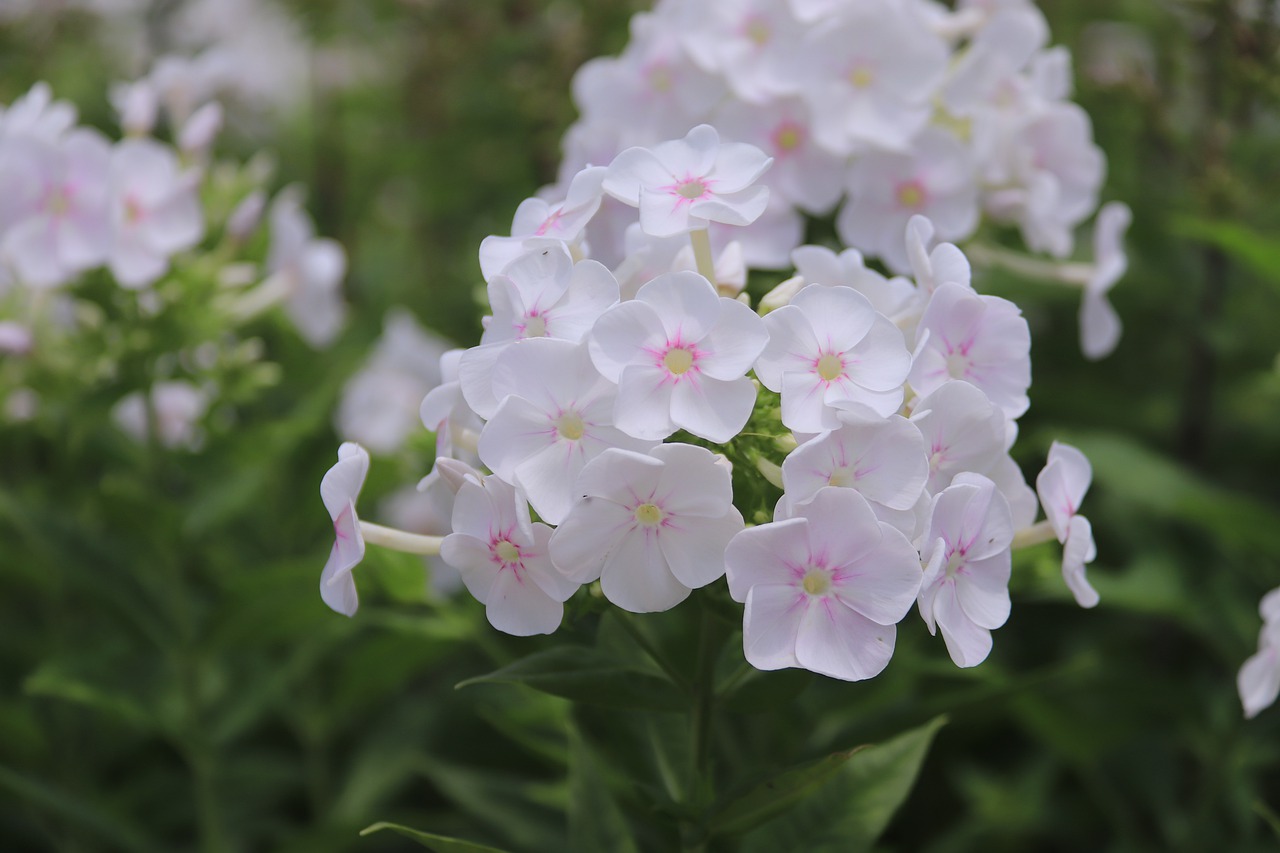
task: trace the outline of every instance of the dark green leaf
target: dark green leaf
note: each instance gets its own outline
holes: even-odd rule
[[[615,851],[619,853],[634,853],[637,849],[625,818],[613,797],[606,779],[601,771],[600,763],[578,731],[570,728],[569,775],[570,790],[569,813],[570,850],[594,853],[598,851]]]
[[[851,750],[836,753],[793,767],[762,783],[717,811],[711,821],[711,830],[714,834],[725,835],[739,834],[765,823],[793,807],[833,778],[856,753],[867,747],[858,747]]]
[[[667,679],[624,663],[597,650],[585,647],[556,647],[532,654],[494,672],[466,680],[458,684],[458,688],[485,683],[503,683],[522,684],[542,692],[583,703],[640,710],[677,711],[685,709],[687,702],[682,693]]]
[[[17,797],[42,810],[81,826],[95,833],[104,841],[109,840],[112,846],[128,850],[143,851],[156,849],[136,828],[125,823],[115,816],[104,811],[95,804],[86,802],[63,790],[58,789],[6,767],[0,765],[0,789],[7,790]]]
[[[753,853],[786,849],[848,853],[870,849],[911,791],[935,733],[945,723],[945,717],[938,718],[885,742],[856,749],[849,760],[839,765],[833,775],[814,796],[807,798],[787,814],[746,837],[744,850]]]
[[[362,837],[384,830],[389,830],[411,839],[421,845],[439,853],[505,853],[498,848],[416,830],[405,826],[386,822],[378,822],[367,827],[359,832]]]

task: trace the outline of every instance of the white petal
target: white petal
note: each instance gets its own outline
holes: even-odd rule
[[[550,540],[549,551],[552,562],[560,574],[576,583],[589,583],[599,578],[602,570],[616,544],[635,521],[633,514],[618,504],[600,497],[589,497],[578,501],[563,522],[557,527]]]
[[[671,572],[680,583],[691,588],[699,588],[713,582],[725,573],[725,552],[727,544],[745,525],[737,509],[731,507],[729,512],[718,518],[706,518],[677,516],[671,519],[671,523],[662,527],[658,539]]]
[[[671,392],[670,419],[673,424],[695,435],[716,443],[727,443],[744,427],[752,412],[756,397],[756,387],[747,377],[727,381],[701,376],[677,384]],[[651,434],[638,437],[659,437]]]
[[[606,598],[617,606],[632,612],[656,612],[668,610],[688,597],[690,589],[679,582],[673,575],[659,545],[658,537],[642,528],[625,533],[606,559],[601,574],[601,588]]]
[[[729,542],[725,554],[726,572],[731,594],[736,601],[745,602],[750,590],[758,585],[793,584],[802,573],[809,560],[809,521],[803,518],[791,518],[744,529]]]
[[[748,663],[760,670],[774,670],[802,665],[796,657],[796,640],[805,611],[805,596],[789,586],[764,584],[751,587],[746,596],[743,633],[744,654]]]
[[[941,631],[950,656],[956,665],[965,668],[975,666],[985,660],[992,648],[992,638],[990,632],[974,624],[965,613],[958,600],[954,583],[943,583],[934,600],[933,611],[937,624]]]
[[[493,627],[503,632],[517,636],[527,636],[552,633],[559,627],[563,614],[563,604],[547,595],[527,574],[522,577],[509,568],[500,571],[489,590],[486,606],[486,616]]]
[[[796,640],[796,656],[803,668],[847,681],[862,680],[873,677],[883,671],[892,655],[896,639],[896,626],[875,624],[832,598],[811,602],[801,621]]]
[[[1246,660],[1239,672],[1237,679],[1237,685],[1246,718],[1252,718],[1275,702],[1280,693],[1280,650],[1272,646],[1264,646],[1255,654]]]
[[[1097,555],[1090,524],[1087,518],[1077,515],[1071,519],[1068,536],[1064,545],[1062,571],[1064,579],[1080,607],[1091,608],[1099,603],[1099,595],[1088,582],[1084,566]]]

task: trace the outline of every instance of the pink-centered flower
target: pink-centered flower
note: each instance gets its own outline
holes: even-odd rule
[[[499,477],[523,489],[534,508],[546,523],[560,524],[572,505],[577,477],[586,464],[611,446],[645,452],[654,442],[630,437],[612,425],[617,386],[605,379],[594,367],[584,344],[546,338],[524,341],[508,348],[494,365],[492,389],[501,402],[481,433],[478,450],[481,460]]]
[[[940,628],[950,656],[959,667],[972,667],[986,659],[992,647],[991,631],[1006,623],[1010,610],[1008,587],[1011,571],[1012,520],[1008,504],[989,478],[966,472],[956,477],[952,484],[933,498],[928,530],[922,540],[925,544],[920,556],[925,568],[919,599],[919,610],[932,634]]]
[[[903,400],[903,386],[912,362],[900,330],[889,319],[875,311],[867,297],[849,287],[831,287],[813,283],[796,294],[789,304],[768,314],[764,319],[770,339],[756,364],[756,373],[763,385],[782,394],[782,422],[797,432],[815,433],[840,426],[833,404],[842,400],[864,404],[884,417],[898,410]]]
[[[614,306],[597,321],[588,338],[592,361],[603,376],[619,385],[614,415],[616,427],[636,438],[662,440],[680,428],[713,442],[724,443],[740,431],[751,414],[756,394],[755,387],[745,375],[768,341],[764,323],[750,308],[734,300],[718,296],[710,282],[694,272],[676,272],[657,277],[639,289],[635,299]]]
[[[746,660],[763,671],[796,666],[843,680],[862,680],[879,674],[891,658],[896,638],[896,625],[910,609],[919,591],[921,576],[918,555],[905,536],[890,525],[879,522],[864,497],[853,489],[825,488],[797,509],[793,517],[743,530],[729,544],[725,556],[730,591],[735,600],[745,602],[743,643]]]
[[[197,191],[199,176],[197,172],[183,172],[172,149],[150,139],[126,139],[113,150],[111,161],[111,219],[114,230],[109,261],[110,268],[119,283],[128,288],[141,288],[167,272],[171,255],[195,245],[204,234],[203,214]]]
[[[1090,521],[1079,513],[1080,505],[1091,483],[1092,471],[1090,463],[1081,451],[1067,444],[1054,442],[1049,452],[1047,464],[1037,477],[1036,487],[1041,503],[1059,541],[1063,546],[1062,576],[1081,607],[1094,607],[1099,601],[1098,595],[1086,578],[1085,565],[1097,557]]]
[[[768,189],[756,182],[773,161],[756,147],[743,143],[721,143],[718,132],[709,125],[698,125],[683,138],[660,143],[652,148],[634,147],[621,152],[609,166],[602,185],[606,193],[640,210],[640,226],[650,235],[662,237],[704,228],[712,221],[741,226],[751,224],[764,212],[769,196]]]
[[[563,618],[563,604],[578,587],[554,571],[546,550],[552,531],[546,524],[532,522],[523,494],[494,475],[479,483],[468,479],[460,484],[453,507],[452,532],[442,540],[440,555],[446,562],[458,570],[469,592],[486,607],[487,620],[500,631],[519,636],[553,633]]]
[[[577,482],[578,500],[551,539],[550,552],[557,569],[573,582],[586,583],[599,579],[604,596],[618,606],[635,613],[668,610],[686,598],[692,589],[705,586],[723,575],[725,546],[744,527],[742,516],[733,505],[729,471],[706,449],[672,442],[652,449],[648,455],[620,449],[608,449],[585,466]]]
[[[321,497],[333,523],[335,540],[320,580],[320,590],[323,601],[333,610],[347,616],[353,616],[359,606],[357,592],[351,570],[364,558],[365,546],[356,511],[356,502],[368,472],[370,460],[367,451],[354,442],[344,442],[338,450],[338,461],[325,475],[321,483]]]

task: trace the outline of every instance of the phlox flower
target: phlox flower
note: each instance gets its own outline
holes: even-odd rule
[[[481,461],[498,476],[522,489],[541,518],[551,524],[559,524],[569,511],[575,494],[575,481],[585,464],[611,446],[644,452],[654,443],[626,435],[612,425],[617,386],[602,377],[593,365],[586,345],[541,337],[510,346],[494,363],[492,385],[495,397],[501,401],[480,436],[478,448]]]
[[[1084,290],[1079,319],[1081,349],[1086,357],[1094,360],[1104,358],[1112,352],[1118,344],[1122,328],[1120,318],[1106,296],[1127,270],[1128,261],[1123,242],[1125,234],[1132,220],[1132,213],[1126,204],[1113,202],[1103,206],[1096,218],[1093,234],[1094,260]]]
[[[726,442],[742,429],[751,413],[756,395],[755,387],[745,375],[765,346],[769,335],[761,318],[741,302],[718,296],[710,282],[694,272],[677,272],[659,276],[640,288],[635,299],[616,305],[599,318],[587,339],[595,367],[618,388],[614,414],[616,427],[637,438],[661,440],[681,428],[715,443]]]
[[[126,288],[141,288],[167,272],[171,255],[195,245],[204,234],[203,213],[197,193],[199,176],[197,172],[183,172],[172,149],[151,139],[126,139],[113,150],[111,158],[111,219],[114,230],[108,264],[117,281]]]
[[[599,209],[603,197],[602,180],[607,169],[603,166],[588,166],[571,178],[565,198],[554,204],[538,197],[528,198],[518,206],[513,219],[510,237],[489,236],[481,243],[479,256],[482,273],[487,281],[502,272],[505,267],[529,249],[545,247],[552,240],[563,241],[567,246],[576,247],[582,243],[586,226]]]
[[[426,429],[436,434],[436,454],[441,457],[452,457],[458,455],[462,449],[458,444],[458,438],[469,433],[478,433],[482,425],[480,418],[471,409],[464,398],[459,377],[460,361],[466,350],[454,349],[441,354],[439,362],[441,383],[428,391],[419,406],[419,415]],[[475,450],[472,443],[470,450]]]
[[[897,0],[863,0],[830,24],[811,28],[797,54],[799,90],[810,104],[814,119],[814,131],[817,142],[838,156],[878,149],[904,150],[927,124],[932,111],[932,99],[944,77],[949,55],[947,44],[930,31]]]
[[[678,30],[692,60],[708,70],[722,75],[737,96],[747,102],[761,104],[779,95],[795,91],[796,82],[790,68],[804,28],[792,16],[785,0],[719,0],[715,3],[686,3],[679,6]]]
[[[707,449],[673,442],[654,447],[647,455],[620,449],[607,449],[583,468],[575,489],[581,496],[552,537],[549,551],[557,569],[573,582],[586,583],[599,579],[605,598],[631,613],[664,611],[684,600],[694,588],[705,586],[723,575],[725,545],[745,526],[741,515],[733,505],[729,471]]]
[[[929,464],[928,492],[935,495],[946,488],[958,474],[966,471],[987,474],[999,466],[1005,454],[1006,419],[979,389],[964,381],[952,380],[944,383],[933,392],[917,401],[912,420],[924,438]]]
[[[1258,640],[1258,651],[1244,662],[1237,676],[1237,685],[1246,718],[1252,718],[1274,703],[1280,692],[1280,589],[1273,589],[1262,598],[1259,609],[1264,621]]]
[[[323,477],[320,490],[322,499],[333,523],[335,538],[331,552],[320,579],[320,590],[323,601],[334,611],[352,617],[358,608],[357,590],[351,573],[353,568],[364,558],[365,545],[356,511],[355,504],[368,472],[370,460],[367,451],[354,442],[344,442],[338,450],[338,461]]]
[[[34,84],[27,93],[13,101],[7,108],[0,106],[0,140],[19,137],[29,137],[52,143],[58,142],[76,123],[77,113],[75,106],[68,101],[54,101],[51,87],[47,82],[41,81]]]
[[[769,196],[767,188],[756,183],[772,161],[756,147],[743,143],[721,143],[718,132],[709,125],[698,125],[682,139],[659,143],[652,148],[634,147],[621,152],[609,166],[603,185],[605,191],[626,204],[639,208],[640,224],[646,233],[660,238],[707,227],[710,220],[743,227],[756,220],[764,212]]]
[[[664,139],[685,131],[726,95],[725,83],[718,77],[695,64],[688,56],[671,16],[659,7],[659,11],[634,15],[630,24],[631,38],[620,57],[599,57],[588,61],[575,73],[572,83],[573,98],[582,115],[591,116],[602,123],[627,127],[632,144]]]
[[[521,255],[488,283],[488,294],[492,315],[488,318],[479,346],[466,350],[459,365],[459,376],[467,402],[481,417],[490,417],[500,401],[491,389],[493,364],[512,342],[531,338],[548,337],[576,342],[581,341],[604,311],[618,302],[618,284],[609,270],[594,260],[574,261],[562,243],[533,249]]]
[[[314,224],[303,208],[303,194],[301,186],[293,185],[278,193],[269,210],[271,239],[267,260],[267,270],[282,283],[287,295],[284,308],[303,338],[313,347],[324,347],[333,342],[345,321],[346,309],[341,297],[341,284],[346,272],[347,257],[340,244],[330,238],[316,238]]]
[[[204,433],[199,424],[207,411],[212,399],[209,391],[184,381],[174,380],[155,383],[150,389],[151,407],[155,412],[156,441],[165,448],[196,450],[203,445]],[[121,398],[112,409],[112,419],[121,430],[138,442],[147,441],[151,427],[144,392],[138,391]]]
[[[796,207],[781,197],[771,193],[763,213],[750,224],[743,226],[712,221],[707,228],[713,247],[724,246],[734,240],[743,247],[743,261],[752,269],[782,270],[789,265],[789,252],[803,241],[806,225],[805,217]]]
[[[828,214],[843,193],[845,158],[832,154],[813,140],[812,120],[807,103],[795,96],[757,104],[734,100],[726,102],[715,114],[714,124],[725,137],[755,145],[771,157],[773,162],[763,181],[774,195],[807,212],[817,215]]]
[[[778,506],[783,515],[791,515],[791,508],[809,499],[826,487],[853,488],[865,497],[881,521],[889,522],[909,536],[915,532],[915,518],[912,511],[921,497],[929,473],[923,439],[917,427],[899,415],[884,417],[862,406],[852,405],[838,413],[840,422],[838,427],[800,445],[785,458],[782,465],[784,497]]]
[[[1018,307],[1014,303],[996,296],[982,295],[958,284],[946,283],[935,290],[917,326],[917,340],[921,342],[908,379],[917,395],[927,395],[949,380],[963,380],[978,388],[1011,419],[1017,418],[1030,407],[1027,391],[1031,383],[1030,330]]]
[[[943,283],[951,282],[966,287],[970,287],[971,277],[971,267],[964,253],[955,244],[944,242],[935,242],[935,229],[933,223],[925,216],[917,214],[908,219],[906,233],[906,250],[912,276],[926,299]]]
[[[19,136],[0,142],[0,249],[20,281],[35,287],[54,287],[105,261],[111,240],[108,210],[111,150],[107,140],[95,131],[76,128],[56,143],[33,136]]]
[[[960,667],[973,667],[987,658],[993,644],[990,631],[1004,624],[1010,612],[1008,585],[1011,574],[1012,521],[1009,506],[990,478],[967,472],[957,476],[951,485],[933,497],[928,528],[922,539],[924,546],[919,557],[925,568],[918,602],[920,612],[932,634],[940,628],[951,659]]]
[[[1084,566],[1096,558],[1096,549],[1089,520],[1078,513],[1080,504],[1091,483],[1092,469],[1087,457],[1075,447],[1054,441],[1049,452],[1047,464],[1037,477],[1036,488],[1047,518],[1063,548],[1062,576],[1081,607],[1093,607],[1099,602],[1099,596],[1088,582]]]
[[[747,529],[732,539],[724,556],[732,598],[745,603],[743,644],[746,660],[760,670],[801,667],[842,680],[863,680],[882,672],[892,654],[896,638],[896,624],[908,613],[919,591],[921,575],[917,553],[901,531],[878,521],[864,497],[851,488],[824,488],[806,503],[796,507],[793,517]]]
[[[927,128],[916,137],[907,152],[871,151],[857,158],[848,172],[848,200],[837,216],[837,229],[844,242],[880,256],[894,272],[908,272],[910,261],[903,237],[911,216],[924,215],[931,220],[939,239],[956,240],[968,237],[977,225],[979,217],[978,194],[972,157],[968,148],[949,132],[938,128]]]
[[[825,246],[805,245],[792,250],[791,257],[797,273],[808,284],[850,287],[865,296],[876,311],[897,323],[911,312],[917,293],[916,287],[907,279],[898,276],[887,278],[876,271],[867,267],[861,253],[855,249],[846,249],[837,254]]]
[[[469,592],[486,607],[487,620],[500,631],[519,636],[553,633],[563,618],[563,604],[578,587],[555,571],[546,549],[553,530],[542,522],[532,522],[524,496],[512,486],[493,475],[479,483],[468,480],[460,485],[453,508],[452,532],[442,540],[440,556],[459,571]]]
[[[814,433],[840,426],[832,405],[840,400],[862,403],[883,416],[896,412],[903,401],[903,387],[911,362],[901,331],[887,318],[877,313],[867,298],[851,288],[810,284],[799,292],[788,305],[769,313],[764,319],[770,338],[755,367],[762,385],[782,394],[782,424],[799,432]]]

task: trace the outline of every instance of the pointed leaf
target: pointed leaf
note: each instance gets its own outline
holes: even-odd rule
[[[591,853],[608,850],[620,853],[636,853],[637,849],[623,813],[614,799],[601,770],[601,764],[577,729],[570,728],[569,772],[570,796],[568,809],[570,850]]]
[[[522,684],[539,691],[582,703],[641,710],[682,711],[687,703],[682,693],[666,678],[634,667],[595,649],[584,647],[556,647],[532,654],[494,672],[466,680],[458,684],[458,688],[484,683],[503,683]]]
[[[421,845],[439,853],[505,853],[498,848],[425,832],[389,822],[378,822],[367,827],[358,833],[363,837],[384,830],[389,830],[411,839]]]
[[[939,717],[883,743],[861,748],[814,796],[806,799],[789,813],[746,837],[743,849],[749,853],[787,849],[801,849],[812,852],[849,853],[870,849],[884,831],[895,813],[909,795],[936,731],[945,723],[945,717]]]
[[[856,753],[868,747],[864,746],[836,753],[793,767],[761,783],[744,795],[724,806],[712,817],[710,829],[713,834],[730,835],[742,833],[767,822],[793,807],[833,778]]]

